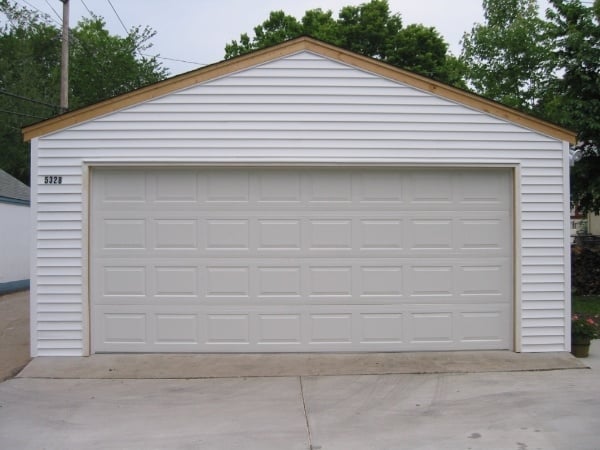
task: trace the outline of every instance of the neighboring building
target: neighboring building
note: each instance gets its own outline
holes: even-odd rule
[[[584,215],[573,211],[571,213],[571,232],[572,242],[575,242],[575,238],[579,237],[578,243],[584,242],[588,243],[596,242],[600,237],[600,216],[591,212]]]
[[[33,227],[34,237],[31,322],[33,355],[84,355],[100,352],[245,352],[398,351],[497,349],[530,352],[570,350],[569,145],[575,134],[472,94],[308,38],[300,38],[270,48],[212,65],[25,128],[24,137],[31,142]]]
[[[10,292],[29,288],[29,281],[30,241],[31,237],[30,228],[30,188],[4,171],[0,169],[0,295]]]
[[[600,236],[600,215],[592,214],[594,213],[589,213],[587,217],[587,223],[588,233],[591,235],[596,236]]]

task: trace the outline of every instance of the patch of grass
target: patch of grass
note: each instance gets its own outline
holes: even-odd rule
[[[572,313],[589,314],[600,314],[600,295],[593,295],[591,296],[572,296]]]

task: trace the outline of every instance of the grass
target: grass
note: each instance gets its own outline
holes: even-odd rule
[[[572,313],[589,314],[600,314],[600,296],[572,296]]]

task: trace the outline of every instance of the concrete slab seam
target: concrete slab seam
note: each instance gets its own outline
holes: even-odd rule
[[[309,447],[309,450],[316,450],[321,449],[321,446],[313,446],[312,439],[308,417],[303,387],[302,376],[298,376],[300,391],[304,415]]]
[[[14,378],[41,379],[58,379],[103,380],[124,380],[147,379],[163,380],[200,379],[229,379],[252,378],[278,378],[301,377],[328,377],[372,375],[382,376],[389,375],[433,375],[437,374],[464,375],[478,373],[498,373],[533,372],[546,372],[576,370],[591,370],[590,366],[583,365],[579,367],[557,368],[535,368],[504,370],[466,371],[408,371],[404,372],[394,371],[343,373],[324,373],[304,374],[300,375],[296,374],[253,374],[231,375],[204,375],[177,377],[175,376],[151,376],[141,377],[138,375],[124,375],[120,376],[116,375],[106,376],[76,376],[54,375],[30,375],[18,373]]]

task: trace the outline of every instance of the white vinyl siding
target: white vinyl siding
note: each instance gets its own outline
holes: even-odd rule
[[[36,271],[38,312],[33,327],[39,355],[80,355],[85,352],[82,336],[84,286],[81,277],[72,271],[83,265],[82,247],[83,164],[138,164],[241,163],[246,162],[280,164],[307,163],[429,165],[499,165],[520,167],[517,191],[520,222],[515,225],[521,240],[516,243],[521,257],[520,291],[521,351],[562,351],[566,349],[565,295],[570,283],[566,280],[565,228],[564,159],[561,141],[410,87],[306,51],[145,102],[36,139],[38,147],[37,200],[37,248]],[[44,175],[63,175],[63,185],[43,185]]]
[[[6,203],[0,201],[0,256],[0,286],[5,283],[8,285],[12,283],[30,279],[29,256],[29,233],[30,211],[29,205]],[[0,292],[4,292],[1,288]]]

